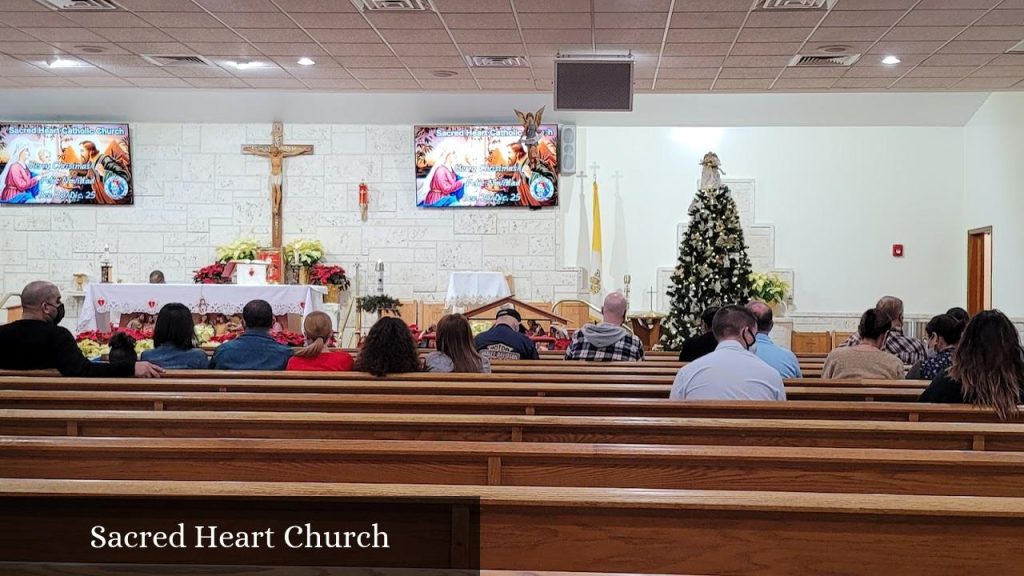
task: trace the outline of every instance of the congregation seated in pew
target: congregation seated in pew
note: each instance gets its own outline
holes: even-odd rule
[[[622,326],[625,321],[628,306],[628,302],[624,295],[618,292],[614,292],[605,297],[601,311],[603,321],[599,324],[586,324],[576,332],[565,354],[565,360],[608,361],[641,361],[645,358],[642,341]]]
[[[153,349],[144,351],[140,357],[166,369],[206,369],[209,365],[209,360],[205,352],[199,348],[192,313],[183,303],[170,303],[163,306],[158,314],[153,335]]]
[[[684,341],[681,347],[679,355],[679,360],[685,362],[691,362],[714,351],[718,343],[712,330],[712,325],[715,315],[719,309],[718,305],[705,308],[701,315],[701,325],[704,332],[698,336],[690,338]]]
[[[25,286],[20,295],[23,313],[22,319],[0,326],[0,350],[5,351],[0,356],[0,369],[27,370],[57,369],[63,376],[76,377],[91,377],[132,376],[144,378],[158,377],[163,373],[163,369],[148,362],[92,363],[82,354],[69,330],[59,326],[65,311],[60,292],[56,285],[45,281],[34,281]]]
[[[904,305],[902,300],[893,296],[884,296],[876,304],[875,308],[883,318],[889,321],[890,327],[886,335],[883,350],[896,356],[906,365],[914,365],[928,357],[924,343],[919,339],[908,337],[903,333],[904,317]],[[860,333],[854,333],[841,347],[857,346],[860,341]]]
[[[351,355],[342,350],[328,351],[327,347],[333,334],[333,324],[329,315],[321,311],[315,311],[306,316],[303,322],[303,330],[307,346],[295,350],[287,365],[287,371],[351,371],[354,366],[354,361]]]
[[[437,325],[435,343],[436,351],[427,354],[424,360],[424,369],[428,372],[491,373],[491,365],[489,359],[478,352],[475,347],[471,327],[467,319],[462,314],[450,314],[441,318]]]
[[[110,349],[108,355],[108,361],[112,364],[126,364],[138,362],[138,355],[135,349],[136,342],[135,338],[124,332],[117,332],[111,336],[108,345]]]
[[[474,344],[478,352],[490,360],[535,360],[540,358],[535,343],[525,334],[521,330],[522,318],[518,311],[512,308],[503,308],[497,312],[494,325],[488,330],[477,335]]]
[[[268,302],[257,299],[247,303],[243,309],[242,318],[245,330],[240,336],[219,346],[210,361],[210,368],[226,370],[284,370],[293,352],[289,347],[277,342],[271,335],[274,319],[272,308]]]
[[[963,403],[992,408],[1002,421],[1017,415],[1024,390],[1024,351],[1021,347],[1020,336],[1016,328],[1006,315],[996,309],[979,313],[968,322],[956,350],[953,354],[950,368],[937,376],[919,398],[920,402],[949,403]]]
[[[749,303],[745,306],[754,316],[757,322],[756,346],[753,352],[764,362],[778,371],[783,378],[801,378],[802,376],[798,359],[791,351],[777,346],[770,337],[770,333],[774,326],[772,309],[766,303],[754,301]]]
[[[900,358],[886,351],[887,343],[893,334],[891,330],[892,323],[888,315],[875,308],[864,311],[859,324],[855,344],[834,349],[827,356],[824,367],[822,377],[828,379],[865,378],[882,379],[902,379],[905,374],[905,369]]]
[[[355,364],[355,369],[379,377],[397,373],[420,372],[421,364],[415,342],[408,325],[399,318],[386,316],[379,319],[372,327],[364,340]]]
[[[679,370],[671,389],[670,398],[688,400],[786,400],[786,393],[780,373],[757,357],[751,349],[756,345],[757,324],[754,315],[744,307],[729,304],[719,309],[712,322],[713,333],[718,343],[715,351],[688,364]]]
[[[952,362],[952,356],[955,351],[965,325],[965,323],[948,314],[942,314],[932,318],[926,326],[925,330],[928,337],[928,347],[934,353],[924,360],[911,368],[907,375],[907,379],[932,380],[949,368]]]

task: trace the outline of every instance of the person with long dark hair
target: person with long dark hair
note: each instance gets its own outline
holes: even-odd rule
[[[409,327],[399,318],[387,316],[379,319],[370,330],[363,342],[354,369],[380,377],[393,373],[420,372],[420,362],[416,345]]]
[[[935,353],[911,369],[907,376],[908,379],[931,380],[947,370],[951,365],[953,355],[966,323],[949,314],[942,314],[932,318],[925,327],[928,345]]]
[[[450,314],[441,318],[437,325],[436,334],[436,351],[428,354],[425,359],[425,369],[429,372],[491,373],[491,368],[489,360],[478,353],[475,349],[471,326],[465,316],[458,314]]]
[[[920,402],[947,403],[963,403],[992,408],[1001,420],[1006,420],[1018,414],[1024,380],[1024,352],[1021,347],[1020,336],[1016,328],[1006,315],[996,309],[978,313],[967,324],[953,357],[950,370],[936,377],[920,397]]]
[[[333,333],[333,324],[329,315],[321,311],[316,311],[307,315],[303,323],[303,329],[307,346],[293,351],[293,356],[289,361],[286,369],[290,371],[351,371],[354,364],[353,358],[346,352],[339,350],[330,352],[327,348]]]
[[[886,343],[891,334],[892,323],[889,316],[883,311],[876,308],[867,310],[862,316],[859,325],[855,344],[834,349],[828,355],[824,364],[822,378],[843,379],[847,378],[902,379],[905,374],[905,368],[899,357],[887,351]]]
[[[121,364],[134,363],[138,361],[138,356],[135,349],[136,339],[124,332],[117,332],[111,336],[108,342],[109,351],[108,354],[108,361],[113,364]]]
[[[195,332],[195,327],[191,311],[182,303],[170,303],[163,306],[157,316],[153,337],[154,349],[143,351],[142,359],[167,369],[208,369],[208,358],[205,352],[199,348]]]

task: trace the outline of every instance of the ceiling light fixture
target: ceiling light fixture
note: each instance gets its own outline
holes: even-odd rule
[[[73,60],[58,56],[50,58],[47,62],[48,67],[53,69],[58,68],[71,68],[84,65],[79,61]]]
[[[895,65],[901,63],[901,61],[898,57],[891,55],[882,58],[882,63],[888,65]]]
[[[240,62],[232,61],[228,61],[227,64],[237,69],[242,70],[261,67],[263,63],[259,61],[246,61]]]
[[[299,65],[306,66],[311,66],[315,64],[315,61],[310,58],[306,57],[302,57],[304,58],[300,58],[297,62]]]

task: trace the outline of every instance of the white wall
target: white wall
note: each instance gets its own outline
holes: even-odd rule
[[[994,93],[967,125],[965,131],[965,172],[963,206],[965,225],[961,231],[961,240],[966,242],[966,230],[988,226],[993,226],[993,306],[1002,310],[1012,317],[1024,316],[1024,228],[1022,222],[1024,208],[1024,93]]]
[[[666,128],[586,127],[580,166],[599,163],[606,267],[618,288],[626,271],[633,276],[633,308],[649,308],[649,298],[641,294],[655,284],[655,268],[676,265],[676,224],[687,221],[686,211],[694,195],[700,173],[699,160],[707,150],[717,151],[728,177],[756,179],[756,221],[775,225],[775,267],[795,270],[795,306],[799,313],[860,312],[884,294],[899,294],[906,302],[908,314],[927,314],[965,303],[965,254],[960,200],[963,188],[963,129],[928,127]],[[574,192],[566,197],[565,263],[576,262],[579,184],[574,178]],[[627,263],[612,260],[615,242],[627,241]],[[890,255],[892,243],[905,243],[906,257],[897,260]],[[586,184],[588,211],[590,200],[590,179]],[[617,183],[613,175],[616,170],[623,176]]]

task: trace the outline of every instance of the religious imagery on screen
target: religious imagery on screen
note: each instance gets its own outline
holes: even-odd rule
[[[132,174],[128,125],[122,124],[0,124],[0,204],[97,204],[116,205],[133,204]]]
[[[502,126],[417,126],[415,132],[417,207],[437,207],[556,206],[558,201],[557,125],[541,125],[537,127],[536,145],[524,141],[522,125]]]

